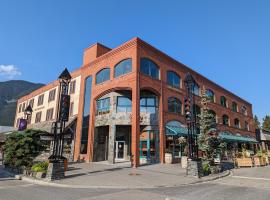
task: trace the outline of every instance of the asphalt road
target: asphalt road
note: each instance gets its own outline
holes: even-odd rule
[[[233,200],[231,199],[238,200],[270,200],[270,180],[263,180],[250,178],[236,177],[228,177],[211,182],[179,187],[135,190],[107,189],[80,189],[60,188],[35,185],[25,182],[12,179],[8,177],[0,178],[0,200],[58,200],[90,200],[94,199],[111,200],[122,200],[120,199],[137,200],[151,199],[160,200]]]

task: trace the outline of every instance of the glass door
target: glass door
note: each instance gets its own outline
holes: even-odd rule
[[[124,151],[125,141],[116,141],[116,159],[121,159],[119,160],[124,159]]]

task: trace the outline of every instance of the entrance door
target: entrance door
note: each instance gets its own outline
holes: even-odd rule
[[[120,160],[118,159],[124,159],[124,151],[125,141],[116,141],[116,159]]]

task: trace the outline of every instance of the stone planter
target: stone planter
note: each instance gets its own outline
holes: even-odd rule
[[[42,172],[37,172],[35,177],[39,179],[44,178],[46,177],[46,173]]]
[[[187,168],[187,163],[188,157],[186,156],[182,156],[181,159],[181,167],[183,168]]]
[[[252,159],[250,158],[237,158],[236,161],[238,167],[253,167]]]
[[[172,153],[165,153],[165,163],[168,164],[172,164],[173,160]]]

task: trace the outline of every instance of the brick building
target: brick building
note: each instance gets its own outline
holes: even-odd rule
[[[200,112],[200,97],[202,87],[206,88],[207,94],[211,100],[209,106],[212,112],[216,117],[218,131],[223,138],[231,142],[246,143],[254,143],[255,129],[253,120],[252,105],[236,95],[218,85],[140,39],[136,37],[125,43],[113,49],[104,46],[98,43],[91,46],[84,51],[82,67],[71,73],[73,80],[70,88],[71,98],[71,120],[77,119],[77,124],[74,130],[74,160],[83,159],[88,162],[107,160],[112,163],[130,159],[135,166],[144,163],[164,162],[165,151],[171,147],[170,135],[185,135],[185,118],[183,114],[183,105],[185,94],[185,89],[183,81],[186,73],[191,73],[198,84],[195,88],[196,110]],[[54,120],[56,111],[58,82],[55,81],[25,96],[18,100],[16,118],[14,123],[16,127],[18,119],[23,117],[22,113],[27,104],[33,105],[33,112],[30,126],[34,127],[39,124],[48,123]],[[55,95],[50,93],[55,90]]]

